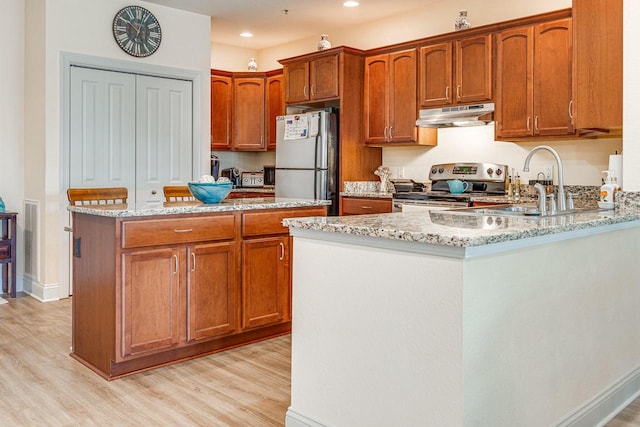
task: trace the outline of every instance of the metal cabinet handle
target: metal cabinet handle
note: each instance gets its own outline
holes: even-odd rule
[[[568,108],[568,112],[570,120],[573,120],[572,108],[573,104],[573,100],[570,100]]]
[[[526,124],[527,130],[527,131],[531,131],[530,123],[531,121],[531,117],[529,116],[528,115]]]
[[[285,254],[285,248],[283,243],[281,242],[279,243],[281,251],[280,258],[281,262],[284,258]]]
[[[386,141],[387,138],[387,131],[388,127],[386,126],[385,125],[383,132],[383,136]]]
[[[393,138],[393,126],[391,126],[389,132],[389,139],[392,140]]]
[[[65,226],[63,229],[65,232],[71,232],[73,231],[72,227]]]
[[[445,93],[445,99],[447,99],[448,101],[449,97],[449,88],[450,90],[449,86],[446,86]]]
[[[305,85],[303,89],[303,93],[304,97],[307,97],[308,95],[307,86]]]
[[[311,86],[311,95],[314,96],[315,96],[316,92],[316,88],[315,84]]]
[[[536,116],[534,122],[534,127],[535,131],[538,131],[539,129],[539,116]]]
[[[457,85],[456,92],[456,96],[459,101],[461,97],[460,93],[461,85]]]
[[[174,254],[172,257],[173,258],[175,263],[174,265],[174,269],[173,273],[174,275],[178,274],[178,259],[177,255]]]
[[[370,209],[374,208],[372,206],[368,206],[362,205],[361,208],[364,209]]]
[[[192,267],[191,271],[194,272],[195,272],[196,268],[196,257],[194,252],[191,252],[192,262]]]
[[[174,232],[179,233],[186,233],[191,232],[194,230],[192,229],[175,229]]]

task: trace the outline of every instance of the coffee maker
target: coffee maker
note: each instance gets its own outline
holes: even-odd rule
[[[241,185],[240,174],[239,170],[237,168],[233,167],[231,168],[226,168],[221,170],[221,177],[225,177],[229,179],[232,183],[234,187],[238,187]]]

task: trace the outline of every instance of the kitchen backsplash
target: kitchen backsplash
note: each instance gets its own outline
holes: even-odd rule
[[[275,151],[257,152],[236,152],[214,151],[211,153],[214,154],[220,159],[220,170],[232,167],[236,167],[241,172],[254,172],[261,171],[265,165],[275,165]]]

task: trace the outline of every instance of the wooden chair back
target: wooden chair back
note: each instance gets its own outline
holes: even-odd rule
[[[165,200],[165,202],[173,202],[194,201],[195,197],[190,193],[188,186],[164,186],[163,189]]]
[[[68,188],[67,193],[68,199],[71,205],[76,206],[102,206],[107,205],[111,207],[121,207],[126,208],[128,195],[128,191],[126,187],[114,187],[110,188]]]

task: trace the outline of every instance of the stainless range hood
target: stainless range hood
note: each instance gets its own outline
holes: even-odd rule
[[[493,121],[494,103],[484,103],[486,104],[465,105],[449,107],[420,110],[419,118],[416,123],[417,126],[435,128],[473,126],[484,125]]]

